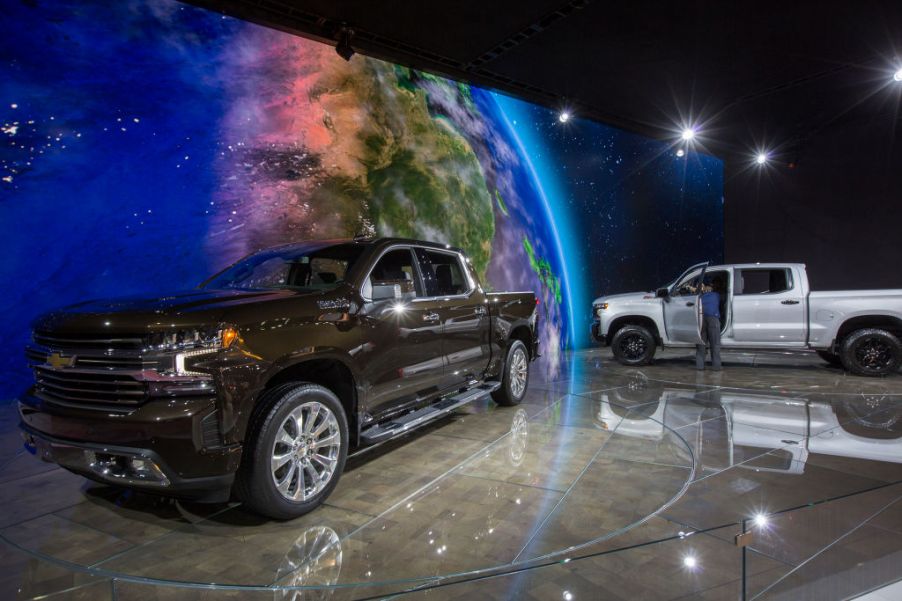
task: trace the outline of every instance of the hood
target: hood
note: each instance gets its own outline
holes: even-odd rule
[[[603,303],[601,302],[624,301],[633,301],[652,300],[656,299],[654,291],[650,292],[638,292],[626,293],[602,296],[597,298],[593,301],[593,305]]]
[[[46,314],[34,322],[35,329],[62,332],[93,334],[102,333],[138,333],[157,327],[205,325],[215,325],[222,321],[229,310],[248,305],[310,295],[288,290],[216,290],[194,289],[165,294],[133,296],[85,301]]]

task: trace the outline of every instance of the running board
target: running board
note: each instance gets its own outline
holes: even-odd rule
[[[436,403],[404,415],[387,423],[372,426],[363,430],[361,434],[361,446],[367,446],[379,443],[409,431],[448,414],[455,409],[490,394],[500,387],[501,382],[486,382],[473,388],[441,400]]]

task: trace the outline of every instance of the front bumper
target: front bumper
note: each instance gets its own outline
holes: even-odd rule
[[[240,459],[241,445],[225,445],[209,435],[210,423],[217,419],[215,397],[152,399],[127,414],[108,413],[94,409],[68,407],[43,400],[30,392],[19,398],[20,425],[28,449],[46,460],[93,479],[171,496],[216,501],[227,500]]]
[[[594,341],[605,345],[607,341],[605,336],[601,333],[602,331],[602,325],[600,319],[596,317],[593,321],[591,328],[591,336]]]

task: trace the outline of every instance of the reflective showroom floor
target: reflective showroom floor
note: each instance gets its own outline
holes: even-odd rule
[[[871,379],[847,376],[808,355],[726,354],[723,372],[696,372],[687,353],[665,353],[651,366],[635,369],[614,364],[607,349],[576,353],[561,377],[549,382],[532,380],[526,402],[512,409],[481,401],[417,433],[351,459],[339,486],[325,506],[302,518],[284,523],[264,521],[234,504],[211,506],[172,502],[90,483],[22,452],[12,409],[5,404],[0,426],[0,599],[366,599],[400,595],[404,599],[726,599],[841,600],[883,587],[902,577],[902,403],[902,377]],[[745,518],[748,534],[736,545]]]

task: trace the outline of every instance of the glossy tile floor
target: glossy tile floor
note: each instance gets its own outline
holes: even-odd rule
[[[174,502],[90,483],[22,452],[12,405],[4,404],[0,426],[0,599],[362,599],[396,597],[415,599],[713,599],[822,600],[851,598],[902,579],[902,376],[877,379],[850,377],[807,354],[762,355],[727,353],[723,372],[695,372],[688,353],[662,352],[654,365],[637,369],[616,365],[606,349],[574,353],[559,376],[550,381],[532,380],[525,403],[515,408],[500,408],[485,399],[423,430],[351,459],[337,490],[323,507],[305,517],[286,523],[264,521],[234,504],[213,506]],[[734,543],[745,518],[750,535],[745,548]]]

